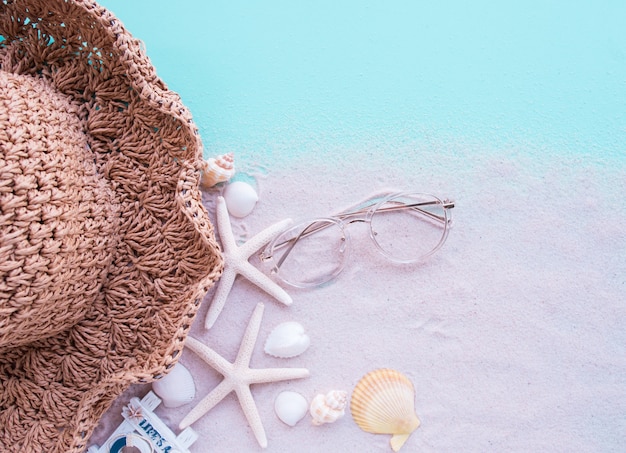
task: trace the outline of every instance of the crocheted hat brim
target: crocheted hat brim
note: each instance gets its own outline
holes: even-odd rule
[[[1,0],[0,5],[0,71],[18,76],[40,79],[78,107],[76,114],[95,165],[95,174],[111,189],[115,231],[115,245],[95,299],[85,304],[79,318],[68,323],[68,327],[50,336],[43,335],[28,344],[13,344],[0,353],[0,451],[75,452],[84,450],[96,423],[115,398],[132,383],[150,381],[163,375],[176,363],[201,300],[222,272],[222,258],[198,188],[201,145],[196,127],[177,95],[166,88],[136,41],[112,14],[90,0]],[[14,225],[0,213],[1,228]],[[7,271],[0,268],[0,282],[6,280]],[[11,181],[1,180],[0,187],[13,187]],[[9,145],[4,146],[0,136],[0,151],[4,153]],[[0,285],[0,309],[3,302]]]

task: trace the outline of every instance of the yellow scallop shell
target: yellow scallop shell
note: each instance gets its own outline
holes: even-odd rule
[[[398,371],[390,369],[377,369],[365,375],[357,384],[351,397],[350,408],[353,417],[358,426],[364,431],[377,434],[392,434],[391,447],[396,453],[403,446],[411,433],[419,427],[420,422],[415,413],[414,405],[415,393],[413,385],[407,377]]]

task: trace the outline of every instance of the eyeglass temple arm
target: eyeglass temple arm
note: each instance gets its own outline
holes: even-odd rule
[[[294,247],[299,240],[303,237],[305,237],[327,227],[328,226],[319,226],[312,231],[308,231],[314,224],[313,222],[312,224],[303,229],[298,236],[282,243],[278,246],[284,246],[284,244],[288,242],[290,243],[288,248],[278,261],[275,267],[280,269],[280,267],[291,252]]]
[[[419,208],[419,207],[434,205],[439,203],[432,201],[427,202],[423,202],[407,204],[399,204],[395,206],[389,206],[382,208],[376,209],[376,212],[388,212],[401,210],[411,208],[431,218],[444,222],[445,218]],[[344,220],[353,216],[367,213],[370,210],[371,206],[359,210],[336,215],[337,218]],[[442,206],[445,209],[450,209],[454,208],[454,202],[449,200],[444,200]]]

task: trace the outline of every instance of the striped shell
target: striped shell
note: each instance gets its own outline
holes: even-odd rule
[[[219,183],[228,181],[235,173],[233,152],[208,159],[202,163],[202,168],[201,185],[208,188],[213,186]]]
[[[267,339],[264,346],[264,351],[271,356],[282,358],[291,358],[301,354],[308,349],[310,342],[310,338],[305,332],[304,328],[300,323],[293,321],[288,321],[278,325],[272,330]]]
[[[327,423],[331,423],[342,417],[345,413],[345,409],[347,402],[347,392],[337,390],[333,390],[324,395],[325,394],[318,394],[312,401],[310,405],[310,413],[312,417],[312,424],[318,426]]]
[[[413,385],[407,377],[398,371],[390,369],[377,369],[364,376],[357,384],[351,398],[350,409],[353,417],[358,426],[364,431],[377,434],[392,434],[391,447],[396,453],[402,447],[412,432],[419,427],[420,422],[415,413],[414,404],[415,394]]]
[[[190,371],[179,362],[172,369],[169,373],[160,379],[153,382],[152,387],[153,391],[161,398],[165,407],[170,408],[174,408],[182,406],[190,402],[194,399],[196,392],[195,383]]]

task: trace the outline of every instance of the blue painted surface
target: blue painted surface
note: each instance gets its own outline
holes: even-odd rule
[[[400,0],[394,2],[321,0],[313,3],[273,0],[260,2],[237,0],[201,1],[104,0],[100,3],[112,10],[135,36],[143,40],[161,78],[184,98],[199,125],[206,148],[215,150],[271,147],[275,143],[355,144],[370,140],[476,141],[494,146],[529,143],[558,152],[623,156],[626,136],[626,1],[528,1],[515,4],[492,0],[432,2]]]

